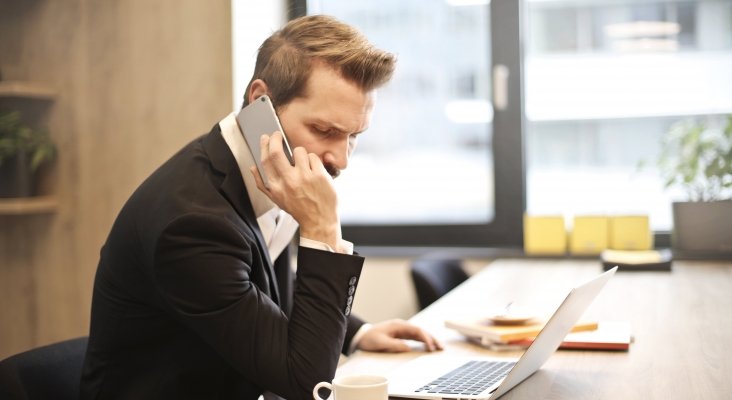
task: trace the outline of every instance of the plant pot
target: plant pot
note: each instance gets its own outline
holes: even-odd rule
[[[672,234],[672,247],[682,255],[696,256],[710,258],[717,256],[732,256],[732,199],[723,201],[701,202],[676,202],[672,204],[674,228]]]
[[[29,164],[25,153],[20,153],[16,156],[5,160],[0,166],[0,198],[28,197],[33,195],[33,179]]]

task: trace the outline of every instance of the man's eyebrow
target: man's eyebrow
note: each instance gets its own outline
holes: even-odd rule
[[[343,132],[347,131],[341,126],[336,123],[329,121],[317,118],[316,118],[311,122],[314,124],[320,126],[324,128],[336,130]]]
[[[344,127],[336,123],[316,118],[312,122],[313,124],[325,127],[330,130],[331,129],[339,132],[340,133],[359,134],[365,131],[368,127],[362,130],[355,132],[351,132]]]

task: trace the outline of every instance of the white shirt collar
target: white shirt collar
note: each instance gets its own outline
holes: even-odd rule
[[[256,182],[249,169],[255,164],[251,151],[239,130],[236,120],[236,112],[233,112],[219,122],[223,138],[231,150],[238,165],[245,184],[248,196],[252,204],[256,217],[259,218],[276,206],[266,195],[257,188]]]

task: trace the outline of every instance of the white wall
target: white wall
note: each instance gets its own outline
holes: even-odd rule
[[[376,322],[393,318],[407,319],[414,315],[419,310],[415,292],[409,272],[409,264],[412,258],[391,258],[367,256],[362,272],[360,281],[354,302],[353,312],[360,317],[369,322]],[[473,274],[488,264],[489,259],[465,259],[464,266],[468,274]]]
[[[418,311],[417,301],[409,273],[408,259],[366,257],[353,307],[354,313],[365,320],[375,322],[393,318],[400,318],[407,319]]]

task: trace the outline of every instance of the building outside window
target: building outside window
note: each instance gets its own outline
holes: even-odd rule
[[[681,193],[664,190],[655,165],[661,136],[677,121],[691,117],[721,116],[732,112],[732,2],[726,0],[656,1],[587,0],[583,1],[533,0],[526,3],[527,39],[524,59],[526,82],[526,114],[525,149],[527,153],[527,211],[534,213],[560,213],[566,215],[607,213],[612,214],[636,213],[649,215],[652,228],[658,231],[671,230],[671,202],[682,197]]]

